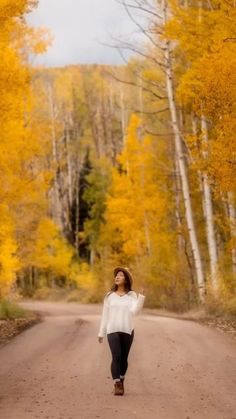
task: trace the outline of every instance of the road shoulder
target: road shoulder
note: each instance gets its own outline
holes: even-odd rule
[[[42,321],[43,321],[42,316],[40,313],[36,312],[29,312],[26,317],[19,318],[15,319],[0,320],[0,347],[4,346],[6,344],[13,338],[25,330],[37,324]]]
[[[236,341],[236,318],[227,318],[206,313],[204,310],[196,310],[190,311],[183,313],[178,313],[170,312],[165,310],[153,309],[146,308],[142,311],[146,314],[157,316],[174,318],[177,319],[194,321],[206,326],[213,328],[230,336]]]

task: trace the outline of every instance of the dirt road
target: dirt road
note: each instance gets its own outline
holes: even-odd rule
[[[26,302],[24,306],[44,313],[44,321],[25,331],[0,349],[0,419],[91,419],[95,418],[112,419],[236,419],[236,343],[229,337],[215,330],[194,322],[143,314],[136,317],[135,335],[129,358],[129,367],[125,384],[126,392],[124,396],[116,396],[112,395],[113,385],[110,375],[110,351],[106,340],[101,344],[96,342],[101,310],[101,306],[37,302],[33,303]]]

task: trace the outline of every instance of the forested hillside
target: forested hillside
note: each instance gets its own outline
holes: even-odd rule
[[[192,1],[188,0],[155,1],[151,6],[149,1],[130,1],[129,12],[135,8],[146,17],[147,24],[142,27],[146,38],[145,44],[136,56],[122,66],[90,65],[76,65],[59,68],[34,68],[29,63],[29,56],[43,51],[49,41],[46,32],[31,30],[23,17],[35,5],[29,0],[0,0],[0,118],[1,124],[0,147],[0,297],[5,298],[15,290],[24,295],[37,296],[42,288],[70,287],[85,302],[98,302],[111,285],[113,268],[120,264],[130,267],[135,279],[135,289],[145,284],[149,306],[183,311],[202,303],[212,310],[236,314],[236,112],[236,6],[233,0]]]

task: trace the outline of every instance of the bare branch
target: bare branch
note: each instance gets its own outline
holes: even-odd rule
[[[149,89],[143,86],[132,81],[123,80],[117,77],[114,73],[110,73],[109,71],[105,70],[104,69],[104,73],[110,76],[115,80],[121,83],[129,85],[136,87],[141,88],[145,91],[150,93],[155,97],[161,100],[166,99],[166,97],[165,96],[161,96],[157,94]]]
[[[154,111],[145,111],[135,110],[134,108],[133,112],[136,113],[140,113],[150,115],[154,115],[168,111],[169,111],[169,108],[167,107],[165,108],[160,110]]]
[[[131,45],[127,43],[125,44],[124,44],[119,48],[126,49],[132,51],[141,56],[152,61],[162,69],[164,69],[166,68],[165,64],[159,61],[154,57],[150,55],[148,55],[142,51],[135,48]]]
[[[155,42],[153,38],[153,37],[149,34],[153,32],[148,33],[148,31],[138,22],[137,21],[134,17],[130,11],[128,6],[124,0],[123,2],[122,2],[127,14],[130,19],[136,26],[141,32],[141,33],[145,35],[148,39],[156,48],[161,49],[163,48]]]
[[[145,132],[150,135],[156,136],[160,137],[159,136],[165,137],[169,137],[174,135],[173,132],[165,133],[166,134],[162,133],[159,133],[151,131],[147,129],[145,129]]]
[[[142,5],[140,2],[135,2],[135,4],[129,3],[127,1],[123,0],[116,0],[117,2],[118,3],[125,7],[132,9],[140,10],[146,13],[156,17],[156,18],[163,19],[163,16],[154,11],[154,8],[146,1],[145,3],[151,8],[149,9],[143,6]]]
[[[147,84],[156,88],[161,89],[165,91],[166,90],[165,85],[161,85],[160,83],[156,83],[154,80],[150,80],[146,78],[141,76],[141,74],[137,71],[133,73],[142,81]]]

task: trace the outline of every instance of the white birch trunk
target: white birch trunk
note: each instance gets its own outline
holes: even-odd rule
[[[64,175],[66,179],[65,186],[66,186],[65,201],[64,206],[65,212],[66,228],[70,235],[72,232],[71,217],[70,217],[73,200],[73,187],[72,166],[71,146],[70,139],[69,126],[69,121],[65,121],[65,150],[67,165],[67,171]]]
[[[70,143],[70,139],[68,126],[66,123],[65,130],[66,130],[65,135],[66,151],[67,169],[67,186],[68,190],[69,206],[71,209],[73,199],[72,182],[72,166],[71,162]]]
[[[181,215],[180,211],[181,193],[181,182],[179,170],[179,166],[178,161],[176,155],[175,156],[175,200],[176,210],[175,208],[177,226],[178,236],[177,234],[178,240],[178,249],[179,255],[182,255],[183,249],[184,251],[185,242],[181,231],[182,229]]]
[[[61,210],[60,197],[58,181],[57,176],[57,164],[58,166],[57,149],[56,138],[55,121],[56,117],[55,112],[55,107],[54,103],[53,98],[52,88],[48,82],[47,89],[48,96],[51,124],[51,134],[52,152],[53,162],[55,166],[55,170],[54,183],[53,192],[54,198],[52,203],[52,207],[53,217],[55,221],[62,231],[63,227],[61,217]]]
[[[78,158],[76,167],[75,192],[75,247],[78,257],[79,255],[79,217],[80,211],[79,213],[80,207],[80,200],[79,196],[80,188],[80,175],[79,164],[79,160]]]
[[[230,224],[231,238],[234,240],[236,240],[236,210],[234,201],[234,197],[232,192],[228,192],[228,200],[229,212]],[[232,268],[234,273],[236,273],[236,248],[234,245],[231,251],[232,255]]]
[[[214,223],[213,210],[211,190],[208,179],[208,176],[206,172],[202,172],[203,191],[203,195],[205,212],[206,224],[207,239],[209,255],[210,259],[210,268],[212,285],[214,291],[217,291],[218,286],[217,269],[218,260],[216,240],[214,228]],[[203,157],[206,159],[208,156],[207,146],[208,140],[208,131],[206,119],[203,115],[201,118],[201,125],[203,140]]]
[[[142,119],[143,117],[144,108],[143,101],[143,80],[140,78],[139,96],[139,105],[140,115]]]
[[[127,127],[125,111],[124,98],[123,86],[121,86],[120,93],[120,99],[121,117],[121,123],[122,131],[123,147],[125,142],[126,128]]]
[[[196,234],[196,231],[193,218],[193,214],[190,196],[189,184],[187,174],[185,161],[184,157],[182,141],[177,118],[177,111],[174,96],[173,78],[172,71],[170,48],[169,42],[165,40],[165,49],[164,53],[165,57],[166,86],[170,110],[172,127],[174,135],[176,154],[179,166],[180,173],[185,207],[186,220],[187,222],[193,256],[196,272],[196,276],[199,292],[199,297],[201,302],[204,302],[205,298],[205,284],[202,263],[199,246]],[[163,0],[163,23],[165,24],[167,20],[167,1]]]

